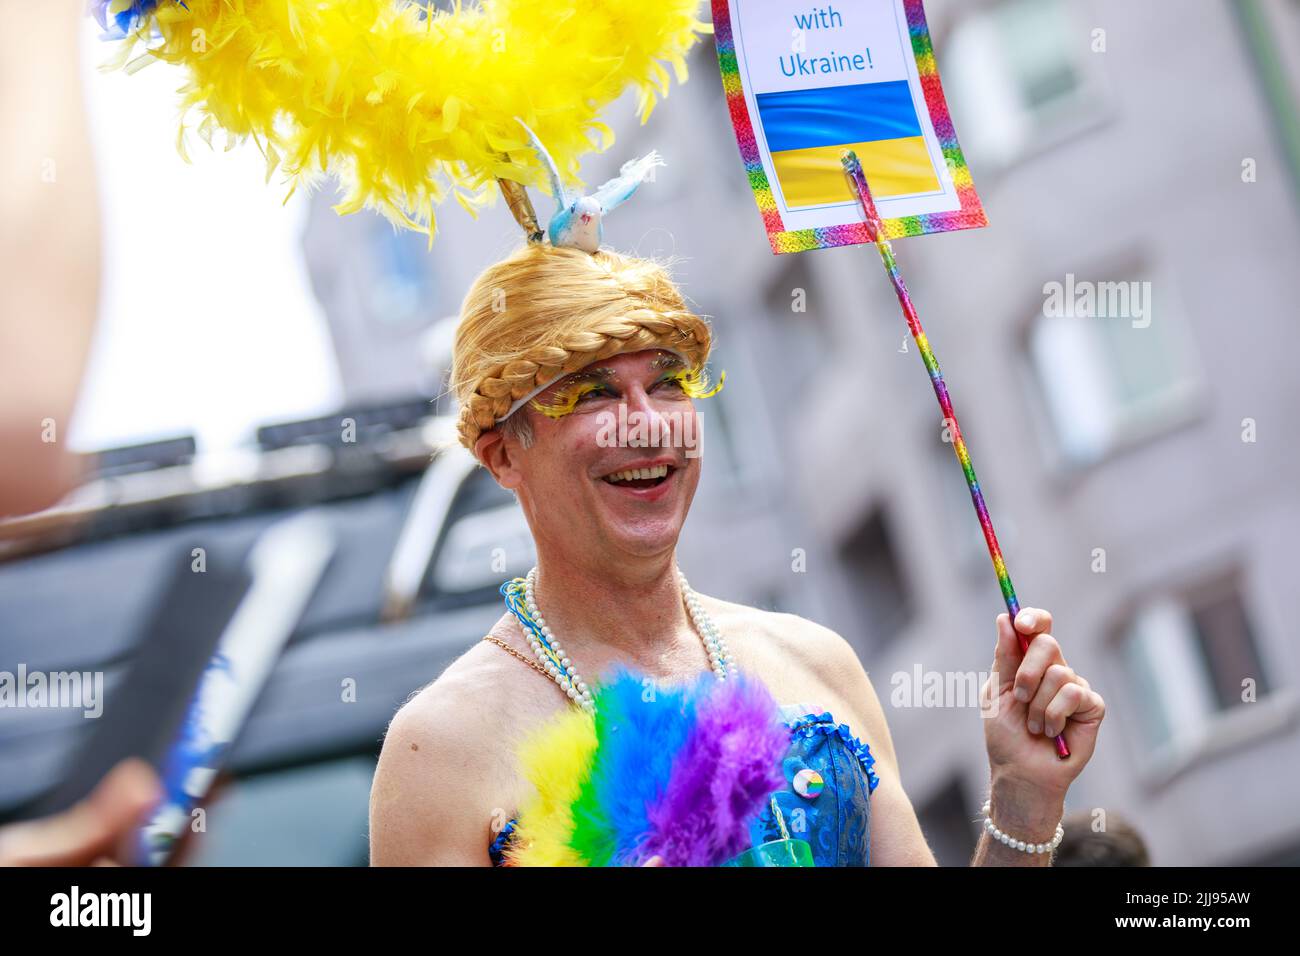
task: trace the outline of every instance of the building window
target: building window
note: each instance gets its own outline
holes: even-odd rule
[[[435,309],[437,292],[426,237],[408,230],[398,229],[380,217],[375,217],[372,225],[374,277],[369,290],[370,310],[376,321],[385,326],[395,328],[411,325],[425,326]]]
[[[1140,607],[1125,627],[1122,640],[1122,656],[1129,678],[1145,741],[1150,750],[1186,751],[1197,747],[1220,717],[1267,697],[1272,691],[1262,666],[1253,629],[1236,578],[1227,578],[1180,593],[1157,598]]]
[[[848,573],[861,628],[868,648],[878,648],[892,641],[910,622],[914,614],[914,605],[884,509],[878,507],[871,510],[848,538],[841,544],[840,556]]]
[[[1084,58],[1090,54],[1091,33],[1076,23],[1063,0],[1001,0],[962,17],[942,47],[946,94],[951,104],[964,147],[973,163],[1004,166],[1026,153],[1079,131],[1099,116],[1102,97]]]
[[[1031,404],[1044,410],[1041,422],[1065,465],[1075,467],[1091,464],[1117,450],[1167,430],[1197,414],[1205,385],[1186,328],[1187,320],[1170,279],[1158,274],[1152,279],[1081,279],[1070,273],[1044,283],[1044,307],[1028,328],[1027,348],[1042,401]]]

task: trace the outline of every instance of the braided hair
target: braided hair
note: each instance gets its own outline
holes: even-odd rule
[[[517,399],[593,362],[618,354],[656,348],[672,349],[685,356],[693,369],[703,368],[711,348],[711,328],[704,318],[692,312],[663,266],[652,260],[630,257],[603,248],[592,255],[577,249],[532,242],[484,270],[474,281],[463,302],[453,350],[451,388],[460,403],[458,431],[461,444],[472,451],[479,434],[496,426]]]

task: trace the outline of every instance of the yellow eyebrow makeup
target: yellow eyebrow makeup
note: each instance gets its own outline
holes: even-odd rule
[[[572,413],[583,396],[608,387],[611,375],[616,376],[615,370],[608,368],[598,368],[575,376],[561,387],[550,402],[542,402],[536,399],[531,402],[532,407],[548,417],[557,419]],[[684,394],[692,398],[706,398],[716,394],[722,388],[725,377],[725,370],[720,376],[716,385],[711,388],[703,368],[688,369],[676,357],[666,356],[655,361],[654,366],[676,368],[658,381],[677,381]]]

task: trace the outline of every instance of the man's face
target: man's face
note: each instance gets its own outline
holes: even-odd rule
[[[581,548],[594,555],[614,554],[653,555],[674,548],[697,486],[700,472],[700,421],[677,376],[686,368],[671,352],[655,349],[619,355],[595,362],[551,385],[534,400],[558,413],[570,406],[572,410],[552,417],[527,404],[515,414],[527,414],[536,440],[525,450],[511,436],[498,439],[504,448],[493,456],[497,480],[516,491],[540,546],[551,540],[561,550]]]

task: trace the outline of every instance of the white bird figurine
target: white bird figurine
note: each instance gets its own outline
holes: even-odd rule
[[[553,160],[536,135],[522,120],[517,120],[528,134],[532,146],[540,157],[548,172],[557,210],[548,223],[547,233],[553,246],[571,246],[590,253],[596,253],[603,238],[603,217],[630,198],[655,167],[666,165],[655,150],[644,157],[628,161],[621,166],[619,175],[603,184],[591,195],[572,194],[565,189]]]

